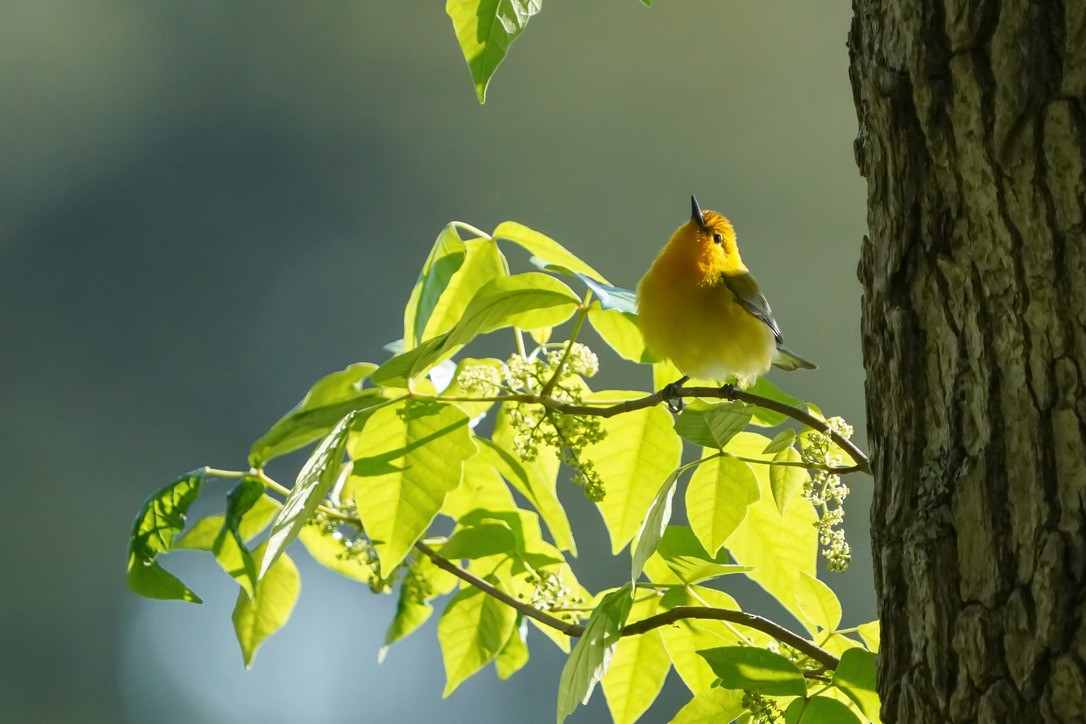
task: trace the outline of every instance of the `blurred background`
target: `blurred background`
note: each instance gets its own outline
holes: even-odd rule
[[[165,563],[206,599],[203,606],[140,600],[124,588],[126,536],[142,499],[181,473],[201,465],[242,468],[249,444],[298,400],[317,377],[358,360],[383,360],[382,345],[402,335],[402,306],[438,230],[453,218],[487,229],[510,218],[556,238],[620,285],[632,288],[671,232],[689,217],[688,195],[729,216],[793,349],[821,363],[820,371],[771,376],[787,390],[853,422],[864,442],[856,260],[864,226],[864,188],[852,158],[855,118],[847,74],[848,3],[660,1],[651,10],[635,0],[546,3],[497,73],[486,106],[480,107],[442,2],[237,0],[229,3],[135,0],[5,0],[0,6],[0,450],[5,503],[0,509],[3,591],[0,595],[0,720],[7,722],[206,722],[553,721],[561,653],[533,631],[531,663],[506,684],[487,668],[442,701],[443,669],[432,622],[375,662],[395,602],[314,566],[299,549],[304,589],[290,625],[264,645],[251,671],[245,672],[229,619],[237,589],[204,554],[177,553]],[[845,601],[845,626],[875,617],[866,526],[869,480],[855,478],[847,529],[856,559],[849,572],[828,579]],[[568,485],[562,490],[580,534],[582,581],[595,588],[615,584],[627,559],[613,560],[596,512]],[[645,721],[666,721],[689,696],[675,674]],[[649,372],[606,359],[603,385],[647,385]],[[599,690],[572,721],[602,721],[607,713]]]

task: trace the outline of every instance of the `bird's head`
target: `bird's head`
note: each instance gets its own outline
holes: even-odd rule
[[[728,219],[718,212],[701,209],[695,197],[691,196],[691,220],[676,232],[676,237],[681,236],[686,244],[690,245],[689,251],[695,255],[698,265],[707,276],[746,271],[739,254],[734,228]]]

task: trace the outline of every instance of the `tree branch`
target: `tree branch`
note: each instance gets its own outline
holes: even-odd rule
[[[829,670],[836,670],[839,660],[836,656],[778,624],[761,616],[741,611],[708,607],[678,606],[661,613],[628,625],[623,629],[622,636],[642,634],[654,629],[669,625],[683,619],[696,619],[719,620],[740,624],[766,633],[783,643],[799,651]]]
[[[840,660],[830,653],[775,622],[760,616],[740,611],[708,607],[678,606],[662,613],[627,625],[622,632],[622,636],[640,635],[683,619],[721,620],[739,624],[761,631],[804,654],[829,670],[836,670]],[[519,600],[442,556],[419,540],[414,547],[427,556],[435,565],[474,587],[515,609],[522,614],[571,637],[580,637],[584,632],[584,626],[563,621],[529,604]]]

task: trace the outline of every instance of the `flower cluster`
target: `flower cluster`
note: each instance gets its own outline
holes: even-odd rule
[[[500,389],[515,394],[540,395],[549,388],[549,398],[567,404],[580,404],[587,389],[582,379],[595,375],[599,368],[598,358],[587,346],[575,342],[570,344],[559,344],[530,355],[513,354],[506,363],[502,375],[494,367],[468,366],[459,373],[458,382],[465,391],[482,394],[493,394]],[[551,448],[561,461],[573,468],[573,482],[583,489],[588,498],[595,501],[603,500],[605,492],[602,480],[592,464],[581,455],[584,448],[603,439],[605,432],[599,417],[561,414],[538,403],[522,402],[508,407],[508,420],[515,433],[513,444],[515,453],[523,460],[530,462],[537,457],[541,446]]]
[[[850,491],[839,475],[827,469],[812,469],[812,477],[804,484],[803,497],[811,502],[819,510],[819,542],[823,547],[821,553],[826,560],[828,569],[837,572],[845,570],[851,562],[851,550],[842,527],[844,518],[844,502]],[[805,463],[824,467],[841,467],[845,462],[844,457],[829,435],[814,431],[805,434],[805,441],[800,452]],[[847,440],[853,433],[853,427],[838,416],[827,420],[828,428]]]
[[[568,607],[582,606],[586,601],[581,595],[573,595],[573,591],[563,583],[561,569],[554,571],[532,571],[524,578],[524,582],[533,588],[530,598],[522,593],[517,596],[539,610],[558,612],[560,618],[575,624],[582,617],[575,612],[568,610]]]
[[[321,534],[331,538],[341,546],[335,557],[342,561],[353,561],[360,565],[367,575],[369,586],[374,593],[380,593],[390,589],[395,579],[395,573],[386,579],[379,576],[380,567],[378,555],[374,546],[354,524],[344,523],[344,518],[358,519],[356,504],[352,501],[339,504],[335,509],[340,515],[330,515],[320,509],[308,523],[318,528]]]
[[[768,699],[757,693],[748,691],[744,691],[744,696],[742,702],[743,706],[751,713],[750,722],[760,724],[769,724],[780,721],[783,717],[783,713],[772,700]]]

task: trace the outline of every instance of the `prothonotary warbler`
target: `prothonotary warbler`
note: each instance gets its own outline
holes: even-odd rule
[[[669,386],[673,392],[690,377],[710,379],[722,382],[734,376],[739,387],[747,387],[774,365],[786,370],[801,368],[815,369],[816,365],[786,349],[782,344],[782,334],[766,300],[740,256],[732,224],[720,213],[702,210],[693,195],[691,219],[677,229],[640,282],[637,289],[639,324],[648,352],[659,359],[670,359],[685,377]]]

